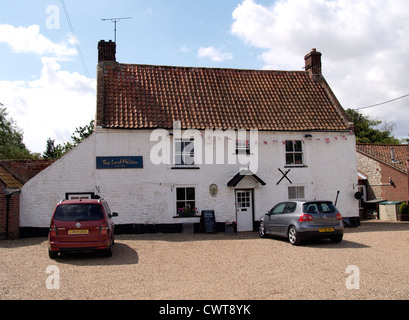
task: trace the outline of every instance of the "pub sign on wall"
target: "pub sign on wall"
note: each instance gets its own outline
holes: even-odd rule
[[[114,157],[97,157],[96,160],[96,165],[97,169],[126,169],[139,168],[143,168],[143,157],[141,156],[118,156]]]

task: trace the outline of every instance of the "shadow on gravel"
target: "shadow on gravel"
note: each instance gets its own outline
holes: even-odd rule
[[[409,231],[409,222],[391,222],[375,220],[369,220],[367,221],[361,221],[361,226],[360,226],[356,228],[345,228],[345,233],[352,233],[373,232],[377,232],[400,231]]]
[[[250,232],[236,233],[228,235],[223,232],[214,233],[197,233],[191,234],[173,233],[141,234],[126,234],[116,235],[114,239],[137,241],[153,241],[176,242],[184,242],[207,241],[223,241],[230,240],[234,241],[254,239],[260,239],[258,232]]]
[[[314,248],[320,249],[318,248],[332,249],[336,250],[337,249],[358,249],[369,248],[371,247],[360,243],[347,240],[343,240],[339,243],[333,243],[328,239],[312,239],[310,240],[305,242],[301,244],[301,248],[302,246]]]
[[[121,265],[125,265],[138,264],[139,260],[138,253],[128,245],[116,242],[112,249],[112,257],[104,257],[102,252],[65,252],[61,254],[55,261],[62,264],[67,264],[81,266],[104,266]]]
[[[305,240],[298,246],[296,246],[300,248],[305,247],[320,249],[348,249],[352,248],[357,249],[368,248],[371,247],[360,243],[347,240],[343,239],[340,243],[334,243],[329,240],[331,239],[322,238],[324,239],[316,238],[310,238],[312,239]],[[280,237],[270,237],[266,240],[270,239],[273,241],[279,241],[287,244],[291,247],[292,246],[288,240],[288,239]]]

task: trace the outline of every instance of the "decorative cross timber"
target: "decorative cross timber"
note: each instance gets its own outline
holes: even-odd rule
[[[278,169],[283,175],[283,176],[277,183],[278,186],[285,177],[292,185],[292,181],[287,177],[288,173],[292,170],[290,169],[284,173],[280,168]]]

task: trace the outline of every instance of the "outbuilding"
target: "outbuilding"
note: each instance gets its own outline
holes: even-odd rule
[[[62,199],[102,197],[108,201],[112,210],[119,213],[116,223],[116,229],[125,232],[181,232],[183,225],[191,224],[198,232],[201,211],[214,211],[217,229],[223,231],[226,223],[237,222],[237,232],[257,230],[259,218],[278,201],[310,199],[337,199],[337,207],[345,217],[358,217],[358,203],[354,196],[356,192],[356,160],[355,137],[351,123],[321,72],[321,54],[314,49],[305,56],[305,71],[250,70],[123,64],[116,61],[116,46],[114,42],[99,41],[98,49],[96,125],[94,134],[23,186],[20,197],[20,226],[27,229],[47,228],[55,205]]]

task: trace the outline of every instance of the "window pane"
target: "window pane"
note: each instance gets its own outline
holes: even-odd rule
[[[186,188],[186,196],[187,194],[186,200],[195,200],[195,189],[193,188]]]
[[[290,152],[294,151],[293,146],[293,142],[291,141],[286,141],[286,151],[289,152]]]
[[[288,198],[291,199],[295,199],[297,198],[297,194],[296,189],[295,187],[289,187],[288,190]]]
[[[177,203],[177,209],[180,209],[185,207],[186,205],[184,201],[183,202],[179,201]]]
[[[286,203],[283,203],[276,206],[276,207],[272,209],[272,213],[275,214],[281,214],[283,211],[286,205]]]
[[[302,199],[305,198],[304,191],[304,187],[297,187],[297,197],[298,199]]]
[[[287,153],[286,156],[286,163],[287,165],[292,164],[294,164],[294,158],[293,153]]]
[[[194,209],[195,207],[195,201],[189,201],[186,203],[186,207],[190,209]]]
[[[185,188],[177,188],[177,201],[184,201],[185,199]]]
[[[175,153],[179,153],[179,154],[181,153],[183,149],[182,144],[183,143],[179,141],[175,141]]]
[[[302,161],[302,153],[296,153],[294,154],[295,162],[293,163],[298,164],[300,164],[304,163]]]
[[[300,141],[296,141],[295,144],[295,151],[298,152],[302,152],[302,142]]]

